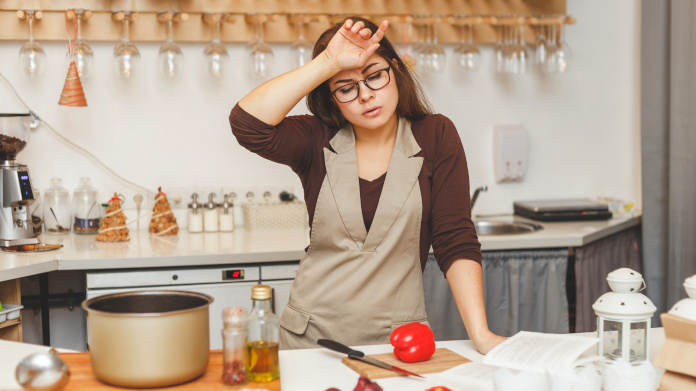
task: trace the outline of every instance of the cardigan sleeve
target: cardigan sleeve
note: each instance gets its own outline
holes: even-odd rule
[[[458,259],[466,259],[481,263],[481,256],[480,245],[471,216],[470,192],[468,169],[465,153],[458,133],[453,123],[446,116],[438,116],[437,132],[434,132],[437,153],[433,156],[432,193],[431,212],[432,242],[434,253],[440,268],[446,274],[451,265]]]
[[[319,133],[324,130],[320,121],[313,116],[309,115],[289,116],[285,118],[278,124],[274,126],[265,123],[247,112],[237,104],[232,110],[229,119],[232,132],[241,146],[266,159],[289,166],[295,173],[305,172],[312,163],[312,158]]]

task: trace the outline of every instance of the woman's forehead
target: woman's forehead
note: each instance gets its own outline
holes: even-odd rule
[[[354,79],[362,75],[364,69],[366,73],[370,73],[378,70],[382,68],[380,65],[386,66],[387,62],[381,55],[373,54],[365,63],[365,64],[360,67],[355,68],[341,71],[329,79],[329,83],[334,83],[332,82],[336,80],[347,79]],[[373,64],[377,65],[369,66]]]

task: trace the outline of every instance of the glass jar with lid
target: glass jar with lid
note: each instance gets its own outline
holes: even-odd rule
[[[73,216],[74,214],[73,228],[74,232],[80,234],[95,234],[98,232],[100,220],[100,210],[97,198],[97,190],[91,186],[91,181],[89,177],[82,177],[80,180],[80,186],[73,191]]]
[[[65,234],[70,232],[71,222],[71,218],[70,195],[68,190],[62,187],[62,182],[60,178],[51,178],[51,186],[44,191],[44,223],[46,228],[46,232],[50,234]]]

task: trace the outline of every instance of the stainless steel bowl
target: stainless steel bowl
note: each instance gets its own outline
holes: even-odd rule
[[[213,301],[213,297],[200,293],[193,292],[156,290],[152,291],[135,291],[105,295],[89,299],[81,304],[87,313],[88,341],[92,366],[96,377],[103,382],[124,387],[149,388],[169,386],[190,381],[205,372],[209,357],[209,306]]]

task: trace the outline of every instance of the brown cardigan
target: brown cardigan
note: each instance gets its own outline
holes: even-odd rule
[[[480,245],[471,217],[468,170],[464,150],[455,126],[447,117],[440,115],[431,115],[423,119],[411,122],[412,133],[421,150],[417,156],[422,156],[424,160],[419,179],[423,208],[423,215],[420,233],[420,250],[421,268],[425,267],[431,245],[440,268],[445,273],[456,259],[468,259],[481,263]],[[330,147],[329,142],[339,129],[330,129],[317,118],[311,115],[289,116],[274,127],[259,120],[237,105],[232,109],[229,119],[233,134],[243,147],[269,160],[289,166],[300,177],[304,190],[304,196],[311,226],[319,192],[326,173],[323,150]],[[374,217],[386,174],[372,181],[360,179],[360,193],[364,220],[368,231]]]

